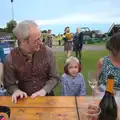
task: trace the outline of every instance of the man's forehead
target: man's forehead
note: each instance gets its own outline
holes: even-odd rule
[[[30,32],[31,34],[35,34],[40,33],[40,30],[38,26],[34,27],[36,26],[30,28]]]

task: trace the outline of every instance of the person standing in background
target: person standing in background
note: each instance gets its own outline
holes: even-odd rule
[[[84,33],[80,32],[80,28],[76,28],[76,32],[73,38],[74,48],[75,54],[76,52],[76,57],[81,60],[81,53],[83,45],[83,34]]]
[[[67,57],[70,57],[71,56],[72,46],[72,42],[73,38],[72,40],[72,34],[70,32],[70,28],[68,27],[66,27],[64,31],[65,31],[63,38],[64,40],[64,50],[66,53]]]
[[[53,38],[51,32],[52,32],[49,28],[46,40],[46,45],[51,48],[52,48],[52,40]]]
[[[59,34],[58,37],[58,41],[60,47],[61,45],[62,37],[63,36]]]

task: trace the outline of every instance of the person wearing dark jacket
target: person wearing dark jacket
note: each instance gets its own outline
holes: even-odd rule
[[[80,28],[78,28],[77,27],[76,32],[74,35],[73,40],[74,46],[74,50],[76,54],[76,57],[80,59],[81,59],[81,53],[83,45],[83,34],[84,33],[80,32]]]

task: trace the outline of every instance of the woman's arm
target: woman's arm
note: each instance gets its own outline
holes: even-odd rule
[[[103,59],[102,57],[98,62],[97,65],[97,72],[96,70],[97,74],[97,79],[99,82],[99,78],[102,71]]]

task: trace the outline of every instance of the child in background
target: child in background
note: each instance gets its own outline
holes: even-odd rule
[[[80,72],[81,72],[81,64],[80,64],[78,59],[75,57],[69,57],[66,61],[64,67],[64,73],[61,78],[62,92],[62,96],[85,96],[86,94],[86,87],[85,82],[83,76]]]

